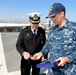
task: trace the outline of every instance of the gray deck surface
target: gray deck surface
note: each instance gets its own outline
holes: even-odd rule
[[[7,69],[8,72],[12,72],[20,70],[20,61],[21,57],[19,53],[17,52],[16,47],[15,47],[18,36],[19,33],[17,32],[7,32],[5,33],[1,33],[3,45],[5,57]],[[41,73],[44,73],[46,70],[47,69],[41,69]]]

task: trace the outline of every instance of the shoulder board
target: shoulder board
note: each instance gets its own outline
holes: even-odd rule
[[[39,29],[44,30],[42,27],[39,27]]]
[[[28,26],[23,26],[22,29],[24,29]]]

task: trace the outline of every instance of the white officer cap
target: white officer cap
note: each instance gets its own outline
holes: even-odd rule
[[[39,18],[41,15],[41,13],[35,12],[31,12],[33,13],[28,13],[27,16],[32,17],[36,14]]]
[[[34,24],[38,24],[40,21],[40,19],[41,13],[35,12],[31,12],[33,13],[29,13],[26,15],[30,17],[29,18],[30,22]]]

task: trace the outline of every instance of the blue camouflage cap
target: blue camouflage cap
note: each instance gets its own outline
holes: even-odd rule
[[[50,18],[54,16],[58,13],[62,11],[65,11],[65,7],[60,3],[54,3],[50,8],[49,14],[48,14],[47,18]]]

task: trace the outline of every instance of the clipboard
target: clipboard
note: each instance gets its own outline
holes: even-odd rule
[[[57,66],[60,61],[57,61],[57,63],[54,59],[50,58],[51,59],[48,59],[44,61],[43,61],[35,66],[37,66],[37,68],[50,68],[57,67]]]

